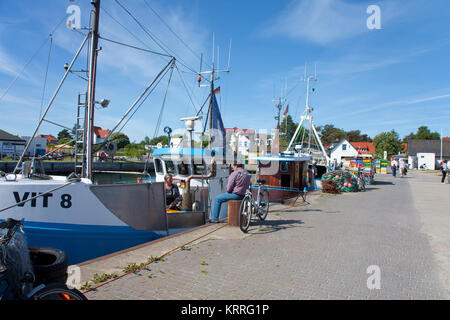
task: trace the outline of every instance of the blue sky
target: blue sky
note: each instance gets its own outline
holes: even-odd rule
[[[221,93],[218,97],[225,127],[272,129],[275,125],[275,106],[272,100],[278,97],[287,82],[290,114],[298,121],[305,105],[305,84],[301,81],[306,63],[308,75],[313,73],[316,64],[318,81],[311,99],[316,125],[332,124],[345,130],[358,129],[372,137],[381,132],[394,129],[403,137],[423,125],[450,137],[450,2],[446,0],[387,0],[383,1],[313,0],[284,1],[146,0],[188,46],[179,41],[146,5],[143,0],[118,0],[129,10],[191,69],[198,70],[200,63],[198,56],[203,52],[204,62],[211,63],[213,32],[215,36],[216,57],[220,56],[220,68],[226,67],[229,42],[232,38],[231,72],[220,76]],[[45,44],[21,76],[3,97],[5,90],[58,23],[67,16],[66,9],[71,4],[80,5],[82,26],[89,25],[90,0],[55,0],[27,1],[0,1],[0,108],[2,115],[0,129],[19,135],[30,135],[39,118],[49,46],[49,41]],[[109,108],[96,111],[95,124],[105,128],[112,128],[145,87],[165,64],[167,59],[100,41],[97,99],[106,98],[112,100]],[[193,115],[207,95],[207,88],[198,88],[195,75],[181,64],[177,64],[182,78],[174,69],[158,136],[164,126],[183,128],[179,118]],[[162,52],[114,0],[102,0],[100,32],[101,36]],[[44,95],[45,107],[64,72],[63,65],[71,60],[83,37],[80,33],[67,29],[64,21],[54,34],[47,84]],[[153,137],[168,80],[169,73],[123,130],[132,140],[139,141],[146,136]],[[85,89],[85,81],[70,74],[46,119],[71,127],[75,121],[77,94]],[[369,30],[366,25],[368,5],[378,5],[381,10],[381,30]],[[62,129],[45,123],[39,133],[55,135]],[[84,52],[75,69],[85,68],[86,57]],[[193,106],[180,78],[184,81],[194,102]],[[126,27],[136,38],[130,35],[120,24]]]

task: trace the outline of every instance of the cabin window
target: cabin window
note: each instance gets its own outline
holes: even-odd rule
[[[163,174],[162,163],[163,162],[159,159],[155,159],[154,163],[155,167],[155,171],[158,173]]]
[[[280,162],[280,172],[288,172],[288,162],[284,161]]]
[[[187,175],[189,174],[188,169],[188,165],[182,161],[179,165],[178,163],[178,173],[181,175]]]
[[[193,164],[193,170],[195,175],[205,175],[207,174],[204,161],[203,160],[201,164]]]
[[[165,161],[166,165],[166,172],[173,175],[174,173],[175,175],[175,167],[174,163],[170,160],[166,160],[168,161]]]

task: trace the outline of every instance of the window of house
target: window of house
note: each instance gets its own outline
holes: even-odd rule
[[[347,145],[345,144],[342,145],[342,150],[345,150],[343,151],[347,150]]]

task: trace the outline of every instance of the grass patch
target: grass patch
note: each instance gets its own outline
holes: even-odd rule
[[[94,277],[92,281],[95,283],[99,283],[104,282],[111,279],[116,278],[118,277],[117,273],[114,273],[110,274],[104,273],[100,275],[96,274],[94,274]]]

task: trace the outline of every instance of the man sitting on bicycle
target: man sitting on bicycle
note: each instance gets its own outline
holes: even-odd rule
[[[211,218],[209,222],[213,223],[217,223],[219,219],[219,216],[222,203],[227,202],[230,200],[242,200],[245,195],[246,191],[250,185],[251,181],[251,177],[249,173],[242,167],[245,165],[234,163],[233,168],[233,173],[229,176],[226,191],[228,192],[218,195],[215,199],[215,203]]]

